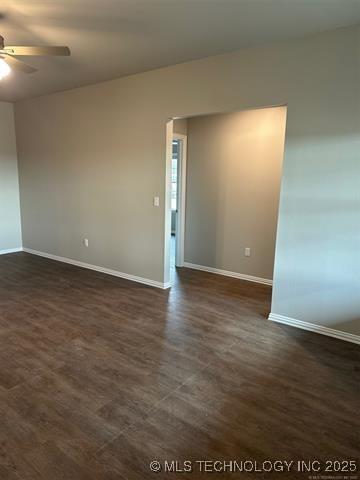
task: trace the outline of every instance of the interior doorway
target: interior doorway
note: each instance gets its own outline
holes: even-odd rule
[[[287,106],[281,105],[228,112],[193,116],[169,121],[167,125],[167,176],[164,279],[169,287],[174,280],[175,267],[185,267],[263,284],[272,285],[282,165],[284,146]]]
[[[172,145],[171,181],[171,268],[173,273],[175,267],[182,267],[184,263],[184,240],[185,218],[185,202],[186,196],[185,192],[186,186],[186,163],[187,141],[187,136],[182,134],[173,134]]]

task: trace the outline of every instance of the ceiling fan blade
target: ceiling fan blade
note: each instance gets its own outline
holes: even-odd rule
[[[21,56],[69,56],[71,52],[67,46],[5,46],[4,51],[12,55]]]
[[[32,73],[37,71],[37,69],[9,55],[7,55],[2,59],[4,59],[6,63],[10,66],[11,69],[23,72],[24,73]]]

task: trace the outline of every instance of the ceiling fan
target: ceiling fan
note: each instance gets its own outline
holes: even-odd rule
[[[4,39],[0,34],[0,79],[7,75],[13,69],[25,73],[32,73],[38,70],[15,57],[30,56],[69,56],[71,53],[69,48],[65,46],[9,46],[4,44]]]

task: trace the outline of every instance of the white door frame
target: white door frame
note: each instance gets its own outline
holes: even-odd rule
[[[173,133],[173,139],[179,141],[179,150],[177,180],[177,204],[176,227],[176,233],[175,237],[176,241],[175,260],[175,265],[181,268],[184,264],[184,254],[185,232],[185,220],[186,198],[186,177],[187,155],[187,135]]]

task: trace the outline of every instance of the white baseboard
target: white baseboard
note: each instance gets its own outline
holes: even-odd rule
[[[23,248],[21,247],[17,247],[19,248],[14,248],[10,249],[0,250],[0,255],[8,254],[23,251]]]
[[[92,270],[121,278],[139,283],[151,286],[158,288],[165,289],[169,288],[171,284],[159,282],[154,280],[149,279],[132,275],[111,269],[98,266],[75,260],[31,249],[24,247],[22,250],[27,253],[47,258],[53,260],[73,265],[75,266]]]
[[[219,269],[212,267],[205,266],[194,264],[188,262],[184,262],[182,266],[193,269],[207,272],[221,275],[248,281],[267,285],[271,285],[273,284],[272,280],[238,273]]]
[[[268,319],[272,321],[288,325],[305,330],[336,338],[339,339],[357,344],[360,344],[360,336],[337,330],[323,326],[310,323],[284,316],[272,313],[270,313]]]

